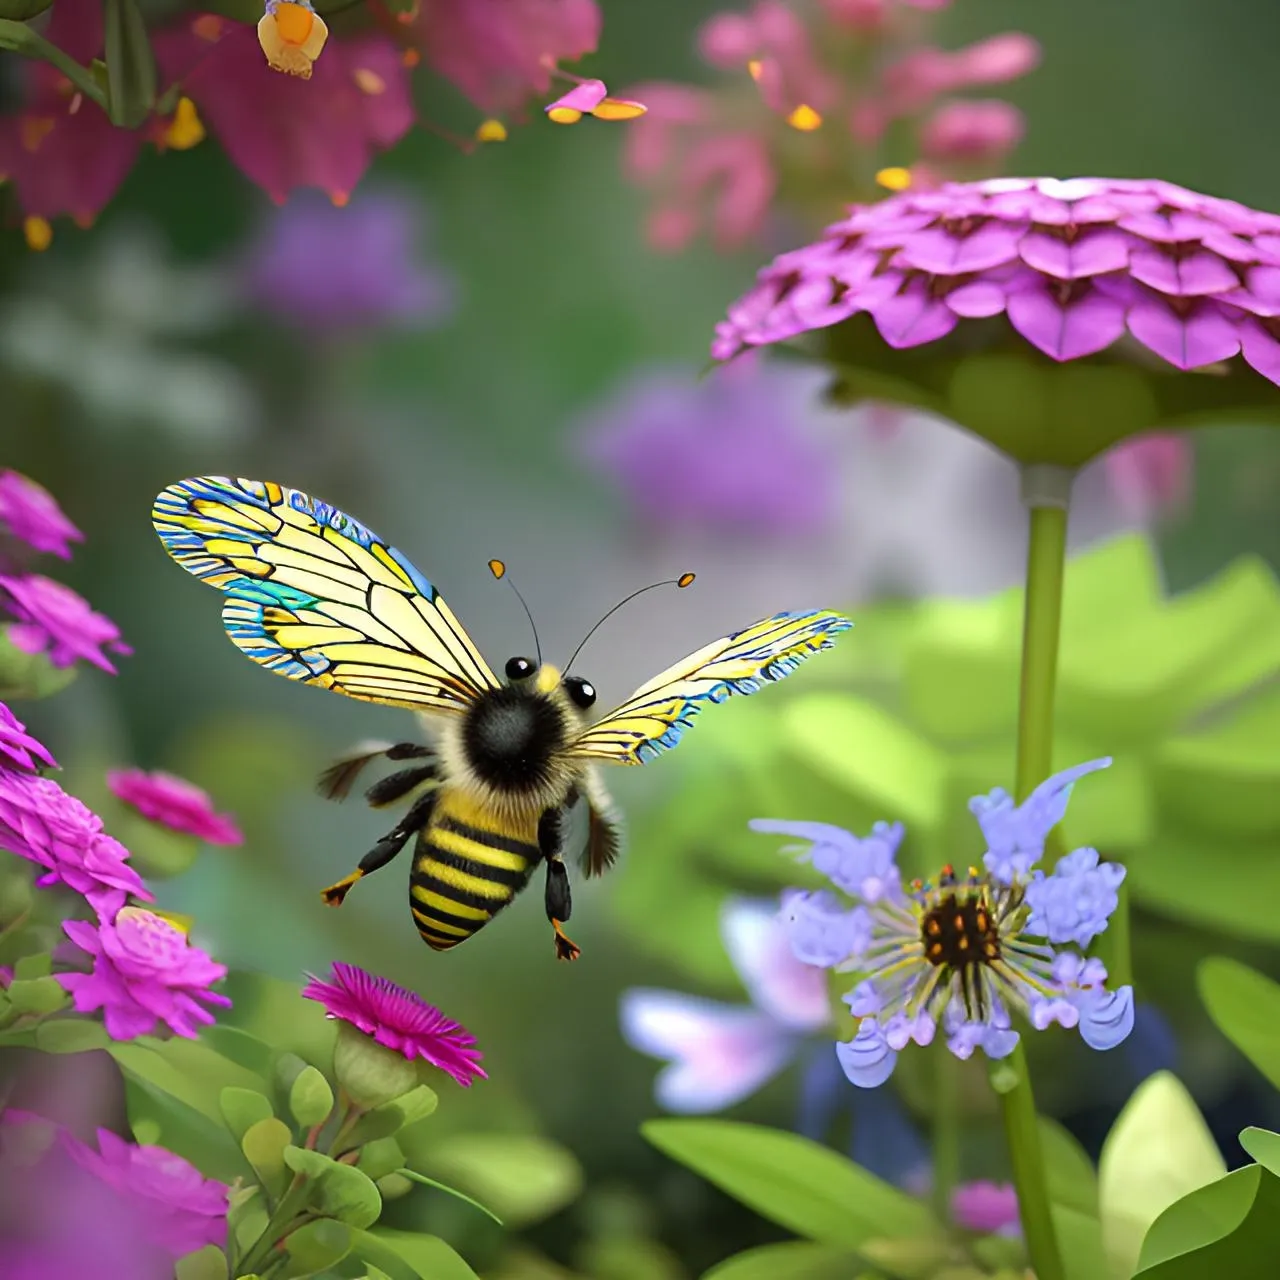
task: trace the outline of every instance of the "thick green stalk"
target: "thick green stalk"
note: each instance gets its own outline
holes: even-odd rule
[[[1055,688],[1065,568],[1067,517],[1072,472],[1056,466],[1027,466],[1023,472],[1023,499],[1029,510],[1030,527],[1025,588],[1024,618],[1016,761],[1016,793],[1019,801],[1051,774]],[[1024,1237],[1037,1280],[1066,1280],[1061,1253],[1053,1225],[1035,1101],[1023,1047],[1020,1043],[1010,1057],[992,1065],[992,1079],[1000,1098]]]

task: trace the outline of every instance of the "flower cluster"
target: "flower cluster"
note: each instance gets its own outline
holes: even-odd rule
[[[1022,114],[1008,102],[952,97],[958,93],[1015,80],[1034,68],[1040,56],[1034,39],[1010,32],[949,52],[929,43],[933,11],[947,6],[899,0],[757,0],[749,11],[717,13],[700,28],[697,47],[704,62],[731,77],[715,90],[676,83],[648,83],[633,90],[649,112],[627,135],[626,170],[632,179],[655,194],[647,234],[655,248],[681,249],[706,225],[718,247],[730,248],[756,236],[775,202],[805,220],[828,216],[848,197],[851,176],[869,198],[875,185],[929,187],[948,177],[976,177],[998,165],[1023,136]],[[913,131],[922,160],[907,170],[901,153],[885,150],[902,146],[905,130]]]
[[[309,0],[268,0],[256,26],[208,13],[182,16],[146,36],[159,72],[160,93],[144,112],[141,127],[118,127],[108,113],[108,96],[90,68],[104,57],[103,17],[99,0],[54,0],[45,38],[64,56],[58,67],[35,59],[24,70],[19,110],[0,119],[0,167],[17,194],[29,246],[43,250],[52,240],[51,219],[66,215],[87,226],[113,197],[146,145],[183,151],[213,132],[237,167],[279,203],[297,187],[316,187],[343,205],[377,152],[395,145],[417,121],[410,81],[412,70],[424,62],[486,113],[516,113],[531,94],[546,94],[559,72],[557,63],[595,50],[601,22],[595,0],[426,0],[394,16],[381,0],[368,0],[376,29],[334,38]],[[481,141],[506,136],[501,121],[490,119],[476,133]]]
[[[854,987],[844,999],[860,1022],[854,1040],[836,1045],[840,1063],[853,1084],[870,1088],[887,1081],[907,1043],[930,1044],[940,1027],[951,1052],[965,1060],[978,1048],[993,1060],[1009,1055],[1019,1040],[1014,1014],[1039,1031],[1055,1023],[1077,1030],[1093,1049],[1111,1049],[1127,1037],[1134,1023],[1132,987],[1107,991],[1104,965],[1078,952],[1103,931],[1116,907],[1124,868],[1100,861],[1096,849],[1078,849],[1061,859],[1050,875],[1035,867],[1048,834],[1062,818],[1076,780],[1111,763],[1101,758],[1054,775],[1017,807],[1003,789],[975,798],[970,804],[987,844],[982,871],[972,867],[964,877],[945,867],[936,882],[903,885],[896,859],[904,828],[881,823],[864,839],[826,824],[757,820],[752,828],[806,840],[808,860],[857,905],[848,907],[830,891],[788,891],[781,912],[797,959],[854,974]]]

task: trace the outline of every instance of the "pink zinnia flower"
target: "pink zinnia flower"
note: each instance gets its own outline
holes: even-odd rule
[[[1019,1208],[1016,1191],[1011,1184],[998,1184],[988,1181],[974,1181],[957,1186],[952,1193],[951,1209],[956,1224],[966,1230],[988,1234],[1018,1235],[1020,1228]]]
[[[1187,503],[1191,494],[1194,460],[1193,445],[1184,433],[1154,432],[1124,441],[1108,451],[1103,460],[1106,476],[1123,511],[1132,519],[1146,521],[1175,511]]]
[[[1020,142],[1025,131],[1024,117],[1019,109],[1002,100],[953,101],[940,107],[924,124],[921,131],[921,148],[924,155],[935,160],[956,160],[974,162],[989,162],[1004,156]]]
[[[488,113],[507,113],[521,106],[531,94],[545,94],[551,86],[551,74],[557,62],[576,59],[596,49],[602,21],[595,0],[421,0],[415,21],[409,28],[413,43],[422,49],[431,68],[450,81],[476,106]]]
[[[9,638],[18,649],[30,654],[47,653],[52,666],[63,668],[83,659],[115,675],[117,670],[106,656],[104,649],[127,655],[133,650],[121,641],[119,629],[105,616],[94,611],[79,594],[62,584],[40,575],[0,575],[0,605],[19,620],[8,628]]]
[[[19,113],[0,117],[0,172],[6,173],[27,218],[43,220],[66,214],[87,225],[112,198],[137,159],[145,133],[114,127],[101,107],[83,98],[60,72],[44,61],[30,60],[20,67],[26,89]],[[83,66],[103,55],[102,7],[98,0],[56,0],[44,36]]]
[[[95,925],[80,921],[64,921],[63,930],[76,945],[95,958],[91,974],[59,974],[57,979],[72,996],[79,1013],[103,1009],[106,1031],[115,1040],[128,1040],[150,1033],[162,1021],[178,1036],[196,1039],[200,1025],[213,1023],[214,1017],[203,1005],[230,1006],[229,998],[208,989],[226,976],[227,969],[191,943],[181,930],[155,913],[138,907],[123,907],[112,922]]]
[[[57,767],[56,761],[44,746],[25,731],[25,726],[16,718],[5,704],[0,703],[0,752],[22,769],[33,771],[39,767],[33,758],[37,757],[48,766]],[[0,760],[0,769],[10,767]]]
[[[108,1130],[98,1129],[98,1151],[65,1133],[61,1136],[66,1149],[77,1164],[94,1175],[137,1210],[149,1238],[176,1259],[211,1244],[225,1247],[226,1240],[229,1186],[204,1176],[183,1158],[159,1146],[130,1144]]]
[[[479,1064],[482,1055],[472,1047],[476,1039],[460,1025],[412,992],[384,978],[374,976],[353,965],[334,962],[332,982],[325,982],[310,974],[301,996],[323,1003],[327,1016],[347,1022],[385,1047],[402,1054],[408,1061],[418,1057],[452,1076],[460,1085],[469,1086],[475,1078],[488,1078]]]
[[[36,883],[42,887],[61,882],[82,895],[99,915],[109,918],[122,908],[128,895],[149,901],[153,899],[136,872],[128,864],[128,850],[104,832],[101,819],[51,779],[0,770],[0,847],[47,869]]]
[[[732,306],[713,343],[713,356],[726,360],[745,347],[778,342],[867,311],[890,347],[912,347],[942,338],[967,319],[1003,316],[1016,333],[1056,361],[1075,359],[1104,350],[1126,335],[1178,370],[1226,362],[1239,354],[1263,377],[1280,384],[1280,216],[1155,180],[1039,178],[945,184],[936,191],[904,192],[871,206],[853,206],[847,219],[829,227],[819,242],[782,255],[760,273],[756,287]]]
[[[163,771],[147,772],[137,768],[109,771],[107,777],[108,787],[117,797],[134,808],[149,820],[176,831],[192,835],[211,844],[236,845],[243,843],[243,835],[231,816],[216,813],[210,796],[204,790],[185,780]]]
[[[205,124],[216,135],[234,164],[279,204],[297,187],[319,187],[337,203],[345,202],[378,151],[391,147],[409,130],[415,118],[406,67],[396,46],[385,36],[369,35],[342,40],[332,37],[307,80],[274,71],[264,58],[255,29],[205,13],[155,37],[156,57],[167,78],[182,80],[184,93],[196,103]]]
[[[70,541],[83,541],[83,534],[62,512],[56,500],[43,486],[13,470],[0,471],[0,521],[6,525],[13,536],[37,550],[54,554],[64,559],[70,559]]]

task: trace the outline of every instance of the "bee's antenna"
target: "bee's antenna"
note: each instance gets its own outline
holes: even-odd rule
[[[524,598],[516,586],[513,580],[506,576],[506,566],[504,561],[497,559],[488,560],[488,566],[495,579],[501,580],[505,577],[521,604],[533,630],[538,666],[542,665],[540,642],[534,621],[530,610]]]
[[[589,639],[609,617],[638,596],[652,590],[669,585],[675,586],[679,589],[688,588],[695,580],[695,573],[686,571],[676,579],[655,583],[633,592],[615,605],[599,619],[582,640],[564,668],[566,672],[570,671],[574,662]]]

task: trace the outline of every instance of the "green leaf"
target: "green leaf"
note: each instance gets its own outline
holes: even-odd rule
[[[201,1030],[201,1040],[226,1058],[266,1080],[270,1079],[272,1063],[275,1052],[270,1045],[240,1028],[220,1022]]]
[[[288,1126],[278,1118],[271,1116],[253,1123],[241,1137],[241,1150],[264,1186],[273,1195],[281,1194],[290,1181],[286,1168],[286,1153],[290,1150],[293,1136]]]
[[[1227,1170],[1221,1154],[1193,1099],[1178,1079],[1165,1070],[1151,1076],[1135,1090],[1106,1139],[1101,1153],[1099,1179],[1100,1207],[1105,1251],[1115,1278],[1127,1280],[1137,1265],[1145,1233],[1162,1212],[1183,1196],[1220,1178]]]
[[[16,960],[13,967],[15,980],[35,980],[49,976],[52,971],[52,955],[47,952],[23,955]]]
[[[363,1146],[360,1151],[356,1166],[371,1179],[375,1181],[402,1168],[404,1163],[404,1154],[393,1136],[375,1140]]]
[[[45,654],[28,654],[16,647],[9,638],[8,627],[0,628],[0,699],[5,700],[46,697],[61,691],[76,679],[78,672],[76,667],[54,668]],[[19,27],[12,33],[28,38],[33,33],[31,28]],[[15,45],[0,38],[0,47],[14,49]]]
[[[438,1095],[428,1085],[419,1085],[397,1099],[374,1108],[359,1119],[343,1142],[343,1149],[351,1149],[368,1142],[391,1136],[433,1114],[438,1106]]]
[[[221,1249],[214,1245],[208,1245],[203,1248],[179,1259],[175,1264],[175,1280],[226,1280],[227,1272],[227,1258]]]
[[[854,1272],[856,1257],[847,1251],[805,1241],[795,1241],[757,1247],[735,1255],[717,1264],[702,1275],[701,1280],[847,1280]]]
[[[1239,1140],[1243,1149],[1272,1174],[1280,1177],[1280,1134],[1255,1127],[1248,1127],[1240,1133]]]
[[[314,1067],[308,1066],[295,1077],[290,1089],[289,1102],[290,1110],[298,1124],[309,1129],[321,1124],[328,1118],[334,1103],[333,1091],[323,1074]]]
[[[354,1242],[352,1230],[347,1224],[329,1219],[321,1219],[308,1222],[285,1238],[285,1249],[291,1259],[308,1274],[320,1273],[334,1266],[351,1252]]]
[[[273,1118],[274,1114],[270,1100],[259,1091],[230,1086],[223,1089],[219,1096],[219,1108],[227,1127],[237,1142],[241,1142],[249,1129],[260,1122]]]
[[[1083,1213],[1057,1202],[1050,1206],[1052,1218],[1059,1243],[1067,1280],[1103,1280],[1107,1272],[1107,1256],[1104,1248],[1102,1226],[1094,1213]]]
[[[869,808],[914,826],[935,827],[941,822],[946,768],[944,757],[935,747],[881,707],[851,694],[815,693],[792,699],[781,711],[779,728],[785,742],[813,768],[836,784],[856,794]]]
[[[137,1141],[153,1145],[161,1145],[198,1167],[204,1175],[229,1183],[240,1177],[250,1176],[250,1169],[241,1152],[220,1121],[215,1121],[162,1090],[156,1089],[126,1074],[125,1093],[130,1127]]]
[[[768,1219],[817,1243],[856,1248],[873,1237],[934,1237],[941,1230],[927,1207],[823,1146],[794,1134],[730,1120],[653,1120],[642,1125],[642,1134],[663,1152],[688,1167]]]
[[[1039,1119],[1042,1152],[1047,1172],[1050,1199],[1056,1205],[1097,1219],[1099,1202],[1097,1174],[1088,1155],[1072,1135],[1058,1123],[1042,1115]]]
[[[6,990],[8,1001],[16,1011],[23,1014],[46,1015],[56,1012],[69,1004],[69,996],[55,977],[45,977],[24,979],[16,978],[10,982]]]
[[[472,1206],[490,1218],[500,1226],[504,1225],[503,1220],[493,1211],[479,1201],[467,1195],[458,1189],[405,1167],[395,1172],[407,1180],[437,1189]]]
[[[446,1242],[434,1236],[382,1229],[378,1232],[356,1231],[355,1251],[362,1260],[381,1268],[395,1280],[409,1275],[423,1280],[480,1280],[467,1264]]]
[[[1206,1268],[1208,1247],[1232,1237],[1247,1221],[1262,1189],[1264,1178],[1271,1178],[1254,1164],[1233,1172],[1181,1198],[1165,1210],[1152,1225],[1143,1243],[1137,1275],[1170,1280],[1175,1276],[1229,1275],[1235,1280],[1241,1273],[1234,1270],[1220,1271]],[[1269,1232],[1274,1233],[1274,1218]],[[1266,1274],[1274,1275],[1274,1268]]]
[[[484,1211],[517,1228],[541,1220],[575,1200],[582,1190],[582,1172],[575,1158],[563,1147],[535,1134],[468,1133],[451,1135],[433,1141],[425,1154],[408,1162],[414,1167],[459,1188],[491,1208]]]
[[[368,1176],[353,1166],[337,1162],[324,1154],[289,1145],[284,1152],[284,1162],[296,1173],[301,1173],[312,1182],[308,1201],[320,1213],[359,1229],[370,1227],[378,1220],[382,1209],[382,1201],[375,1184]]]
[[[1197,971],[1197,984],[1202,1001],[1214,1022],[1222,1032],[1276,1088],[1280,1088],[1280,985],[1245,965],[1225,957],[1210,957],[1201,962]]]
[[[266,1083],[261,1077],[226,1058],[204,1043],[177,1038],[164,1041],[144,1037],[134,1041],[113,1043],[108,1050],[126,1074],[156,1089],[169,1094],[220,1125],[223,1120],[217,1101],[224,1087],[234,1086],[266,1093]]]
[[[104,55],[108,73],[108,114],[113,124],[128,129],[137,128],[147,117],[154,103],[156,90],[156,65],[144,20],[135,0],[104,0]]]
[[[54,1054],[67,1054],[84,1052],[106,1048],[111,1041],[101,1023],[80,1018],[68,1017],[41,1022],[35,1029],[35,1047],[41,1051]]]

